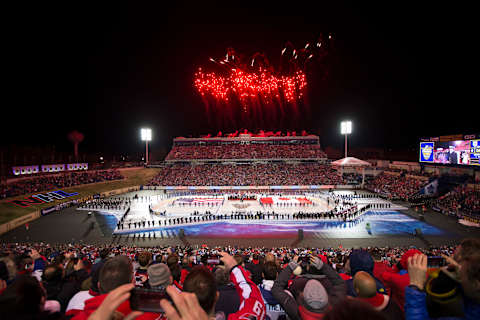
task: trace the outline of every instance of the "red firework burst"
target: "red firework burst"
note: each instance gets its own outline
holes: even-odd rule
[[[271,65],[265,53],[257,52],[250,56],[243,54],[237,54],[233,48],[228,48],[225,57],[209,59],[213,64],[208,67],[198,69],[194,76],[194,88],[202,97],[210,124],[215,122],[218,127],[226,126],[263,127],[267,125],[274,126],[274,124],[294,126],[299,117],[309,112],[309,106],[307,96],[307,70],[309,75],[313,72],[328,74],[327,69],[329,64],[326,60],[329,51],[333,50],[332,36],[325,37],[321,35],[311,44],[309,43],[297,50],[291,42],[286,42],[281,51],[278,63],[275,67]]]
[[[292,76],[281,76],[279,77],[264,71],[258,72],[250,72],[241,70],[234,68],[230,69],[230,73],[226,76],[219,75],[214,72],[204,73],[201,68],[195,74],[194,84],[199,93],[203,96],[209,96],[221,101],[228,102],[230,97],[236,96],[242,103],[246,103],[250,99],[262,99],[264,102],[283,98],[286,102],[291,103],[302,99],[307,85],[306,77],[304,72],[298,71]]]

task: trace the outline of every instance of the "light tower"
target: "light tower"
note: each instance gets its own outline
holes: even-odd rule
[[[147,128],[142,128],[141,131],[141,140],[146,142],[146,152],[145,161],[145,165],[148,165],[148,158],[149,160],[148,153],[148,142],[151,141],[152,137],[152,134],[151,129]]]
[[[347,136],[352,133],[352,122],[350,121],[342,121],[341,124],[341,134],[345,135],[345,157],[346,159],[348,154],[347,149]]]

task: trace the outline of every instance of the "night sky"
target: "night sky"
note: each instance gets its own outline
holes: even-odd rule
[[[416,147],[420,137],[479,132],[476,101],[466,98],[473,85],[469,77],[472,59],[473,9],[466,7],[443,7],[437,2],[421,7],[401,1],[398,6],[375,4],[350,6],[310,5],[305,2],[265,5],[249,2],[221,3],[217,6],[189,5],[173,8],[164,7],[114,6],[107,8],[93,7],[60,7],[16,8],[4,14],[10,17],[3,48],[8,57],[3,59],[7,89],[2,108],[1,145],[56,145],[58,150],[72,150],[66,134],[74,128],[86,135],[79,152],[132,152],[144,150],[139,131],[143,125],[153,129],[152,149],[170,148],[172,137],[227,132],[232,128],[209,127],[204,106],[193,86],[193,74],[198,67],[209,65],[208,57],[223,57],[230,46],[248,55],[263,50],[273,62],[279,57],[283,44],[288,40],[298,47],[316,39],[320,33],[333,32],[336,48],[326,81],[313,73],[309,79],[308,98],[311,114],[301,118],[296,128],[279,127],[284,131],[305,129],[320,136],[322,145],[342,149],[343,138],[339,132],[340,120],[352,119],[354,132],[350,139],[350,147],[395,148]]]

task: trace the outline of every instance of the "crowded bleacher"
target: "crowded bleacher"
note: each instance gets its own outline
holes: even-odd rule
[[[261,186],[284,185],[338,185],[346,183],[342,177],[331,166],[314,163],[300,163],[296,164],[286,163],[263,163],[261,164],[235,165],[224,164],[210,165],[200,165],[178,164],[161,167],[159,173],[147,184],[151,186],[180,186],[184,185],[193,186],[247,186],[252,185]]]
[[[294,132],[283,135],[279,132],[274,134],[273,132],[268,133],[262,132],[255,134],[245,131],[242,133],[236,132],[237,133],[222,135],[220,132],[216,137],[208,136],[196,138],[186,138],[180,137],[174,139],[172,148],[165,160],[167,161],[202,160],[212,160],[216,159],[220,160],[265,159],[326,159],[327,155],[320,147],[318,136],[313,135],[309,135],[305,132],[298,136]]]
[[[38,192],[41,192],[58,188],[63,188],[106,181],[124,179],[119,170],[113,169],[111,170],[96,170],[81,172],[69,172],[47,175],[35,176],[23,179],[18,179],[0,185],[0,199]]]
[[[458,247],[446,246],[425,249],[407,248],[370,247],[362,249],[324,248],[206,247],[164,247],[146,248],[126,246],[100,246],[81,244],[5,243],[0,246],[0,310],[6,319],[119,319],[130,314],[138,319],[287,319],[393,319],[430,319],[443,317],[477,319],[480,313],[480,240],[467,238]],[[153,301],[159,307],[156,312],[146,311],[142,314],[133,310],[129,292],[135,287],[167,291],[171,301]]]
[[[227,144],[225,145],[188,146],[174,146],[169,153],[165,160],[180,160],[203,159],[271,159],[292,158],[313,159],[326,158],[326,154],[321,150],[319,145],[300,144],[288,145],[253,144],[246,145],[238,144]]]
[[[458,216],[459,218],[463,218],[476,223],[480,223],[480,192],[472,187],[469,187],[465,185],[460,185],[446,194],[429,202],[430,206],[435,210],[449,215]]]
[[[408,201],[410,197],[414,196],[415,194],[419,192],[421,188],[425,186],[428,181],[423,180],[416,178],[410,177],[405,175],[405,171],[397,174],[393,174],[389,171],[381,174],[377,176],[366,185],[366,189],[369,190],[393,200],[404,200]]]

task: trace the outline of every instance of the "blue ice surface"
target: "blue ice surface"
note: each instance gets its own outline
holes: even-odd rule
[[[424,235],[444,235],[448,233],[425,222],[417,220],[405,214],[395,211],[369,211],[357,220],[352,222],[328,221],[329,220],[317,221],[304,221],[300,220],[290,221],[278,221],[274,220],[264,221],[241,220],[225,222],[206,222],[202,224],[198,224],[186,226],[177,226],[159,227],[151,228],[147,231],[163,231],[168,230],[176,233],[182,228],[188,236],[212,237],[257,237],[274,238],[280,236],[289,236],[296,235],[299,229],[303,229],[305,234],[313,232],[333,238],[360,238],[373,236],[404,235],[411,235],[415,234],[415,229],[420,229]],[[103,215],[105,221],[112,230],[116,227],[117,221],[116,217],[112,215]],[[145,231],[139,230],[126,233],[126,234],[141,233]]]
[[[103,214],[99,215],[101,214],[95,215],[97,218],[98,219],[103,220],[104,223],[112,230],[114,230],[115,229],[118,222],[118,220],[116,216],[112,214],[101,213]]]

